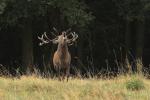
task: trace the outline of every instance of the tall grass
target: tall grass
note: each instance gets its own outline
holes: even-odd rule
[[[0,78],[0,100],[150,100],[150,94],[149,96],[150,90],[150,81],[146,79],[141,76],[133,76],[143,81],[144,84],[146,88],[139,90],[135,91],[129,90],[126,88],[126,84],[125,84],[127,81],[132,79],[132,77],[128,76],[123,76],[117,77],[113,79],[93,79],[95,78],[88,79],[84,79],[70,78],[69,82],[61,81],[56,80],[58,79],[51,79],[39,77],[33,76],[23,76],[19,78],[21,79],[13,78]]]
[[[111,78],[102,78],[97,76],[93,76],[93,74],[89,73],[88,72],[89,78],[83,78],[83,77],[78,71],[77,76],[79,77],[70,77],[69,81],[68,82],[64,81],[58,81],[58,79],[54,77],[54,78],[49,77],[45,78],[45,76],[41,74],[38,70],[35,69],[34,74],[26,76],[28,75],[23,75],[19,77],[10,77],[11,75],[9,77],[3,76],[0,77],[0,100],[150,100],[150,94],[149,96],[150,90],[150,80],[146,79],[142,73],[143,67],[142,61],[138,59],[139,60],[136,60],[137,73],[133,73],[132,70],[132,65],[130,64],[128,60],[126,60],[126,65],[125,65],[128,69],[128,70],[127,74],[119,74],[119,76]],[[49,76],[50,72],[48,75]]]

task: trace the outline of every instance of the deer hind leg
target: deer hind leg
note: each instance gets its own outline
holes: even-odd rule
[[[70,68],[67,68],[66,71],[67,83],[70,75]]]

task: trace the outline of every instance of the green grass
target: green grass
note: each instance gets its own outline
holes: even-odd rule
[[[129,90],[134,90],[132,91],[136,90],[140,90],[145,88],[144,85],[143,81],[140,79],[133,77],[131,79],[126,82],[126,88]]]
[[[143,82],[145,88],[141,90],[132,91],[132,90],[126,88],[126,82],[130,81],[133,78],[129,76],[121,76],[114,79],[87,79],[70,79],[69,82],[61,82],[57,80],[53,79],[46,79],[38,77],[38,78],[34,76],[23,76],[19,79],[5,78],[1,77],[0,80],[0,100],[150,100],[150,81],[140,76],[135,76]]]

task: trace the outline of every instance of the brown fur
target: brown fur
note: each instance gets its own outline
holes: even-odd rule
[[[49,39],[46,34],[46,32],[43,33],[41,37],[38,37],[39,41],[40,39],[41,41],[39,44],[39,46],[41,46],[48,43],[53,42],[54,44],[58,44],[56,52],[54,54],[53,59],[53,63],[54,67],[58,74],[58,77],[61,79],[60,77],[62,73],[64,75],[62,75],[64,80],[65,76],[67,76],[67,81],[70,73],[70,70],[71,56],[68,50],[68,45],[73,45],[73,41],[74,43],[75,41],[78,37],[78,35],[74,32],[72,32],[68,35],[67,35],[65,31],[63,32],[62,33],[62,34],[57,36],[57,37],[53,39]],[[69,39],[68,37],[70,35],[73,37]]]
[[[67,79],[67,81],[69,76],[70,70],[71,56],[68,50],[68,47],[66,42],[64,41],[66,40],[61,40],[58,42],[58,46],[56,52],[54,54],[53,59],[53,63],[54,67],[58,74],[58,76],[61,80],[60,76],[63,76],[63,80],[64,79],[66,75]],[[60,39],[64,39],[62,38],[60,37]],[[64,36],[62,35],[61,35],[62,37]]]

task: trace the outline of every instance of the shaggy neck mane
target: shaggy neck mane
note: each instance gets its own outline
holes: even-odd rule
[[[67,44],[58,44],[57,51],[60,55],[63,59],[68,51],[68,47]]]

